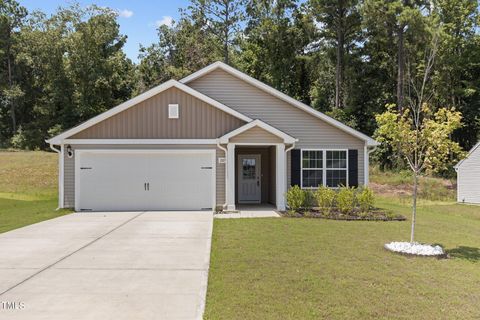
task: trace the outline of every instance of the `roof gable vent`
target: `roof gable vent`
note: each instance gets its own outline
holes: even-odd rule
[[[168,107],[168,113],[169,119],[178,119],[179,117],[179,105],[177,104],[169,104]]]

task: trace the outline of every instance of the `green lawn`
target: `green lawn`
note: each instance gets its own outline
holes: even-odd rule
[[[55,211],[58,206],[57,189],[57,170],[58,157],[56,153],[42,152],[22,152],[0,151],[0,233],[34,223],[64,215],[70,211],[64,210]]]
[[[396,255],[383,249],[385,242],[409,240],[410,222],[353,222],[290,218],[215,220],[205,319],[453,319],[480,319],[480,207],[459,205],[451,203],[423,201],[418,214],[417,241],[442,244],[449,252],[451,259],[415,258]],[[382,198],[377,205],[410,216],[409,205],[390,198]]]

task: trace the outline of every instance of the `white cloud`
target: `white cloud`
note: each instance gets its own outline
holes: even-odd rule
[[[170,16],[163,16],[161,20],[157,20],[155,23],[156,26],[159,27],[162,25],[167,25],[165,26],[171,27],[173,24],[173,18]]]
[[[124,10],[119,10],[117,11],[119,16],[119,17],[128,18],[132,17],[134,13],[133,12],[133,11],[126,9],[122,9]]]

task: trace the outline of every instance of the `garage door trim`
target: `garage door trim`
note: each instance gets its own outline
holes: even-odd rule
[[[75,211],[79,211],[80,205],[80,176],[79,178],[81,158],[83,154],[92,153],[115,153],[122,154],[129,153],[152,154],[210,154],[212,159],[212,191],[211,189],[212,197],[212,210],[215,210],[216,206],[216,149],[164,149],[160,150],[142,149],[82,149],[80,150],[75,150]]]

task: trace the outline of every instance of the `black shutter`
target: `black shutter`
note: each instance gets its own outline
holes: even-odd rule
[[[354,149],[350,149],[352,150],[348,150],[348,176],[349,186],[352,187],[358,187],[358,150]]]
[[[300,155],[301,150],[299,149],[292,149],[291,152],[291,186],[297,185],[300,186],[301,163],[301,153]]]

